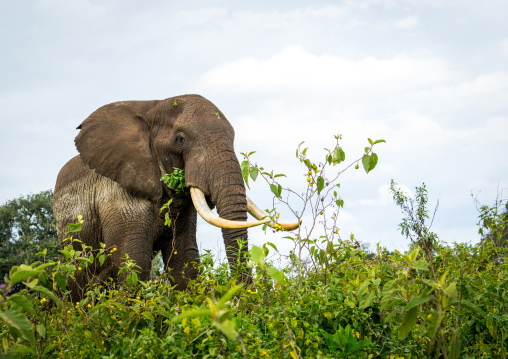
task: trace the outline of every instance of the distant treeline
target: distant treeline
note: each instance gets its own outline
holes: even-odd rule
[[[0,283],[3,282],[4,278],[9,272],[12,266],[22,264],[29,264],[42,259],[35,254],[47,248],[47,259],[55,259],[60,257],[57,237],[56,224],[52,209],[53,191],[49,190],[34,194],[24,196],[8,201],[0,206]]]

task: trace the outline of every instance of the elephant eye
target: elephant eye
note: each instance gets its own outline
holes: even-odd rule
[[[183,145],[185,141],[185,137],[183,133],[178,133],[175,138],[175,144],[178,145]]]

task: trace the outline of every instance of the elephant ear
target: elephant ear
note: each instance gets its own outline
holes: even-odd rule
[[[102,107],[90,115],[78,128],[80,132],[75,139],[76,146],[84,163],[99,174],[107,177],[120,184],[128,193],[156,201],[162,196],[162,186],[160,180],[160,171],[150,148],[150,134],[148,126],[142,116],[143,109],[149,105],[143,101],[131,102],[117,102]]]

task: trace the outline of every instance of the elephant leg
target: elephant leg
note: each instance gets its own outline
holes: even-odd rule
[[[198,276],[199,254],[196,238],[197,212],[193,206],[189,206],[185,211],[179,213],[177,217],[173,219],[172,224],[169,230],[171,234],[158,241],[154,247],[155,251],[161,250],[164,263],[165,269],[168,270],[179,290],[184,290],[187,286],[188,279],[194,279]]]
[[[146,200],[128,196],[124,196],[121,200],[115,202],[110,200],[100,206],[102,213],[100,213],[102,228],[102,238],[108,251],[115,247],[117,249],[111,255],[111,268],[109,272],[114,279],[119,279],[121,283],[125,278],[128,273],[124,272],[118,277],[119,270],[124,266],[125,257],[126,253],[133,262],[141,268],[134,268],[138,273],[138,278],[144,281],[148,279],[151,267],[152,253],[153,245],[155,240],[161,233],[160,219],[154,215],[154,211],[153,204]]]

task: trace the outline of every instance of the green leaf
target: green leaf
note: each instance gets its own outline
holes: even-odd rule
[[[280,285],[284,284],[285,279],[284,274],[274,267],[270,267],[266,270],[268,275],[276,280]]]
[[[343,353],[346,353],[342,356],[348,356],[370,345],[371,343],[371,339],[367,339],[354,343],[348,343],[346,344],[344,349],[345,349]]]
[[[35,337],[32,328],[31,322],[27,319],[25,315],[18,311],[12,310],[8,310],[6,311],[0,311],[0,318],[6,323],[8,327],[16,329],[20,333],[23,338],[31,343],[35,343]]]
[[[358,292],[358,297],[362,297],[365,292],[368,288],[372,280],[368,279],[359,287]]]
[[[92,264],[94,262],[89,260],[91,259],[84,257],[79,257],[75,259],[78,261],[83,262],[88,264]]]
[[[278,174],[274,176],[274,178],[281,177],[286,177],[286,178],[288,177],[284,174]]]
[[[373,145],[373,143],[372,139],[368,138],[368,140],[369,144]]]
[[[384,295],[385,295],[393,289],[398,286],[402,284],[404,280],[403,278],[398,278],[389,281],[385,283],[383,287],[383,291]]]
[[[362,158],[362,163],[364,168],[367,174],[370,170],[370,164],[372,159],[370,155],[364,155]]]
[[[278,250],[276,246],[274,244],[270,242],[266,242],[265,244],[271,246],[274,250],[278,252]],[[288,237],[283,237],[286,238]]]
[[[202,309],[200,310],[196,310],[184,312],[175,317],[173,317],[172,321],[179,321],[185,318],[190,317],[208,317],[212,316],[212,313],[210,309]]]
[[[250,176],[253,181],[256,181],[257,178],[259,173],[258,169],[255,167],[250,167]]]
[[[7,358],[18,358],[18,356],[10,356],[11,353],[24,354],[36,354],[34,350],[33,349],[21,344],[16,344],[9,348],[8,354],[4,357]]]
[[[133,287],[137,285],[138,281],[138,277],[136,272],[134,271],[126,277],[126,283],[131,286]]]
[[[46,248],[41,252],[36,253],[37,256],[42,256],[42,257],[46,256],[47,252],[47,248]]]
[[[104,263],[107,257],[107,255],[103,253],[104,254],[102,254],[98,257],[100,266],[102,266]]]
[[[77,223],[73,224],[74,223],[69,223],[68,225],[67,223],[68,231],[67,233],[72,233],[81,231],[81,223]]]
[[[329,349],[333,351],[337,351],[342,346],[340,341],[337,336],[336,338],[337,333],[334,335],[332,335],[328,333],[321,329],[320,330],[325,339],[325,342],[329,348]]]
[[[337,206],[343,208],[344,204],[344,200],[340,199],[336,200],[336,202]]]
[[[170,227],[172,222],[170,217],[169,216],[169,212],[167,213],[165,213],[165,221],[164,225],[168,227]]]
[[[398,334],[399,338],[403,338],[409,334],[416,324],[417,315],[418,309],[417,307],[413,307],[405,313],[401,326],[399,328]]]
[[[46,329],[44,325],[44,324],[41,323],[36,326],[37,333],[41,336],[41,337],[45,339],[46,337]]]
[[[332,161],[334,165],[338,164],[345,160],[345,153],[341,147],[336,147],[334,150],[332,157]]]
[[[65,250],[61,250],[57,251],[64,255],[65,259],[68,260],[70,259],[72,255],[71,254],[69,251]]]
[[[399,290],[394,289],[387,292],[385,292],[380,302],[380,309],[384,311],[389,309],[393,307],[395,305],[400,303],[402,299],[396,299],[392,300],[394,296],[398,291]]]
[[[435,289],[439,289],[439,285],[435,282],[433,280],[423,279],[418,278],[414,280],[416,281],[415,282],[419,284],[423,284],[426,285],[431,288]]]
[[[385,143],[387,142],[383,139],[381,139],[379,140],[374,141],[374,143],[372,144],[383,143],[384,142]]]
[[[371,303],[374,296],[374,292],[372,291],[366,295],[362,296],[359,303],[359,309],[363,310],[364,309],[368,307]]]
[[[428,296],[423,296],[415,297],[410,300],[406,306],[406,310],[409,310],[422,304],[430,300],[435,298],[435,296],[431,295],[426,295]]]
[[[312,165],[309,159],[305,159],[305,160],[304,162],[309,169],[312,169]]]
[[[225,305],[232,297],[238,293],[243,286],[243,283],[240,284],[233,287],[218,301],[217,306],[220,309],[222,309]]]
[[[438,313],[437,312],[433,312],[429,321],[429,323],[427,329],[427,336],[432,340],[434,339],[436,335],[442,321],[444,317],[443,315],[438,315]]]
[[[480,308],[474,304],[468,301],[469,300],[461,300],[461,306],[473,311],[484,317],[486,316],[486,313]],[[458,305],[458,301],[456,300],[455,300],[451,302],[451,304]]]
[[[374,169],[378,161],[378,157],[377,154],[373,153],[370,155],[364,155],[362,159],[362,163],[364,168],[367,174],[368,173]]]
[[[448,286],[448,287],[443,289],[444,294],[445,294],[449,297],[453,298],[453,299],[457,298],[457,292],[456,283],[453,283]]]
[[[270,188],[272,192],[276,197],[281,198],[281,189],[282,191],[281,185],[272,184],[271,183]]]
[[[38,284],[39,280],[40,279],[36,278],[31,281],[27,283],[27,282],[24,283],[27,287],[31,289],[32,288]]]
[[[253,245],[250,251],[251,258],[256,262],[262,267],[263,261],[265,256],[264,252],[262,248],[255,245]]]
[[[51,266],[53,266],[57,264],[58,263],[52,262],[47,262],[49,263],[45,263],[35,268],[37,270],[43,270]]]
[[[16,293],[8,297],[7,303],[14,303],[25,310],[28,314],[30,314],[35,315],[36,313],[30,300],[24,296]]]
[[[324,180],[321,176],[318,176],[316,184],[317,184],[318,195],[323,190],[325,181]]]
[[[241,164],[241,169],[243,178],[248,188],[250,189],[249,184],[248,186],[249,171],[250,165],[248,161],[243,161]]]
[[[169,209],[169,208],[171,204],[173,199],[171,199],[160,208],[160,212],[158,213],[162,213],[164,209]]]
[[[218,322],[216,321],[212,324],[216,327],[232,341],[234,341],[236,337],[236,334],[234,322],[230,320],[227,320],[223,322]]]
[[[62,304],[60,300],[56,295],[46,288],[41,286],[36,285],[32,287],[31,290],[38,292],[44,295],[55,302],[57,305],[61,306]]]
[[[155,319],[153,315],[149,312],[147,311],[145,311],[140,314],[149,320],[153,322],[155,321]]]
[[[56,273],[54,277],[54,280],[63,291],[67,290],[67,285],[65,277],[60,273]]]
[[[39,275],[41,271],[37,270],[25,265],[21,265],[19,268],[10,279],[10,285],[14,285],[30,277]]]
[[[370,171],[371,170],[373,170],[376,166],[378,161],[378,157],[376,153],[372,153],[371,156],[372,156],[371,165]]]
[[[419,260],[419,261],[412,263],[411,267],[417,270],[427,271],[429,270],[428,263],[424,260]]]

